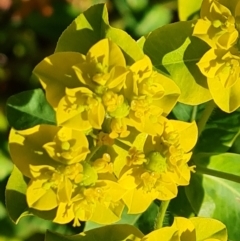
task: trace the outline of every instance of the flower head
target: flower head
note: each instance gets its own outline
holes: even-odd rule
[[[164,227],[154,231],[148,234],[144,237],[142,241],[157,240],[160,236],[162,241],[173,241],[177,240],[182,241],[195,241],[199,240],[206,241],[228,241],[226,226],[224,224],[217,220],[209,218],[196,217],[188,219],[181,217],[175,217],[172,226],[168,227]]]
[[[129,191],[124,195],[123,200],[128,207],[130,213],[138,213],[144,211],[154,199],[165,200],[171,199],[177,195],[177,185],[189,185],[191,168],[187,164],[191,156],[189,152],[196,142],[197,136],[197,129],[195,123],[189,124],[177,121],[170,121],[165,119],[163,131],[161,135],[149,136],[144,139],[140,134],[133,144],[133,147],[129,149],[128,153],[125,158],[125,164],[122,160],[122,168],[120,172],[119,183]],[[137,205],[136,202],[140,198],[145,200]],[[139,141],[143,142],[142,149],[139,145]],[[190,136],[183,136],[183,133],[188,135]]]
[[[19,131],[12,130],[10,136],[10,149],[15,163],[19,168],[30,180],[27,187],[26,196],[27,203],[29,207],[40,211],[56,210],[56,216],[53,221],[60,223],[66,223],[75,220],[73,225],[79,225],[79,221],[84,221],[91,220],[102,224],[116,222],[120,218],[124,205],[121,199],[125,191],[118,183],[113,173],[113,163],[111,159],[111,155],[107,152],[106,145],[110,143],[107,139],[101,144],[93,145],[94,141],[90,137],[87,139],[83,132],[65,127],[60,127],[44,125],[42,126],[37,126],[27,130]],[[94,153],[93,148],[102,148],[106,151],[102,154]],[[95,215],[96,211],[104,213],[108,215]],[[89,151],[89,143],[93,144]]]
[[[238,37],[238,32],[235,27],[235,19],[230,10],[226,7],[215,0],[204,0],[202,4],[201,13],[201,19],[199,19],[195,25],[193,35],[201,39],[210,45],[211,47],[216,48],[228,49],[233,46],[236,42]]]

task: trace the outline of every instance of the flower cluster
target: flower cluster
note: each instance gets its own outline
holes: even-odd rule
[[[193,35],[204,41],[210,46],[210,50],[206,52],[197,64],[200,70],[207,78],[209,89],[215,102],[220,108],[226,112],[231,112],[237,109],[240,105],[240,99],[239,95],[240,87],[240,64],[239,41],[239,19],[240,15],[239,10],[239,2],[235,1],[233,5],[231,1],[229,1],[229,5],[226,1],[218,0],[203,0],[201,11],[201,18],[196,23],[194,28]]]
[[[195,123],[186,123],[179,121],[168,120],[166,117],[174,106],[180,94],[178,88],[171,79],[155,71],[149,58],[145,56],[131,65],[127,66],[124,54],[118,45],[108,39],[102,39],[90,48],[86,55],[75,52],[62,52],[56,53],[46,58],[34,68],[34,73],[41,83],[46,92],[46,98],[56,112],[56,126],[50,125],[39,125],[29,129],[21,131],[12,130],[10,134],[10,150],[14,163],[29,180],[26,195],[27,203],[30,208],[43,212],[54,211],[53,221],[59,223],[66,223],[74,220],[74,226],[79,226],[81,221],[91,220],[103,224],[113,223],[120,219],[124,206],[128,207],[130,213],[140,213],[147,209],[154,199],[165,200],[171,199],[177,195],[177,185],[188,185],[192,168],[187,163],[191,156],[191,150],[197,141],[197,128]]]
[[[228,237],[226,227],[224,224],[217,220],[209,218],[205,218],[197,217],[188,219],[181,217],[176,217],[171,227],[165,227],[154,231],[145,236],[142,240],[143,241],[159,240],[160,236],[162,241],[200,241],[227,241]]]

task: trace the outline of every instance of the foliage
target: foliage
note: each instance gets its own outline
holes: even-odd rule
[[[189,20],[164,25],[148,33],[136,41],[124,31],[110,26],[107,8],[105,4],[94,5],[79,15],[63,32],[58,41],[54,52],[38,63],[33,70],[31,79],[38,82],[42,88],[27,91],[11,96],[7,102],[7,117],[12,128],[9,135],[9,150],[14,167],[6,187],[6,205],[10,217],[16,224],[30,216],[38,217],[66,227],[70,222],[74,227],[85,226],[84,232],[69,236],[48,230],[45,240],[101,240],[142,240],[195,241],[238,240],[240,234],[237,228],[239,223],[240,174],[239,163],[239,109],[240,105],[239,36],[239,0],[230,1],[220,0],[203,0],[198,18],[199,0],[195,4],[178,0],[179,14],[181,20]],[[133,1],[129,1],[133,12],[141,12],[147,4],[142,0],[138,9]],[[126,5],[118,3],[115,5],[126,9]],[[148,222],[148,228],[143,228],[142,222]],[[150,19],[152,8],[145,19]],[[143,34],[139,29],[134,34]],[[169,214],[176,217],[169,218]]]

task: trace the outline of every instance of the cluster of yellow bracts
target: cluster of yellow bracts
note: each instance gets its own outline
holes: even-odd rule
[[[50,211],[55,213],[53,221],[59,223],[67,223],[73,220],[75,226],[80,225],[80,221],[90,220],[102,224],[114,223],[120,219],[123,209],[126,204],[129,213],[143,213],[154,199],[169,200],[176,197],[178,185],[188,185],[192,168],[187,165],[191,155],[191,151],[197,140],[197,124],[167,119],[169,113],[175,105],[180,94],[179,88],[173,81],[164,75],[154,70],[150,59],[146,56],[127,67],[124,53],[119,46],[109,39],[102,39],[90,48],[86,55],[75,52],[58,52],[46,58],[36,66],[33,73],[39,80],[45,90],[47,100],[56,112],[56,125],[40,125],[21,131],[12,130],[10,134],[10,150],[13,161],[18,168],[29,180],[26,195],[28,206],[33,209],[46,213]]]

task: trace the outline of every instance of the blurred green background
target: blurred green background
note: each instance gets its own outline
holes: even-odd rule
[[[106,2],[109,13],[110,23],[113,27],[121,28],[126,31],[136,40],[142,36],[159,27],[168,23],[178,21],[178,4],[177,0],[104,0],[0,0],[0,241],[21,241],[19,240],[32,241],[44,240],[44,234],[46,229],[48,229],[66,234],[78,233],[82,230],[83,226],[77,229],[72,228],[71,225],[57,225],[47,221],[34,217],[27,217],[20,220],[19,224],[15,225],[8,217],[4,202],[4,196],[6,183],[12,169],[12,163],[9,156],[7,142],[9,130],[9,126],[7,121],[5,106],[8,97],[22,91],[39,87],[39,83],[34,82],[30,80],[31,72],[35,65],[45,57],[53,53],[56,45],[57,40],[62,32],[73,20],[77,15],[94,4],[102,2]]]

